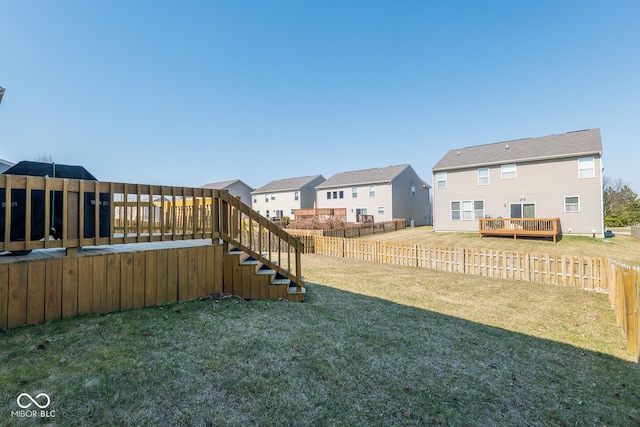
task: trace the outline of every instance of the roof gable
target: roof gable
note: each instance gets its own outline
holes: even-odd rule
[[[236,183],[240,183],[246,187],[250,190],[254,190],[252,188],[239,179],[234,179],[232,180],[223,181],[219,182],[209,183],[201,186],[201,188],[220,189],[225,189]]]
[[[298,190],[303,187],[313,182],[313,181],[320,180],[324,181],[324,177],[321,175],[314,175],[312,176],[305,176],[301,177],[289,178],[278,180],[272,181],[265,185],[253,191],[252,194],[270,192],[293,191]]]
[[[496,143],[474,146],[451,150],[433,167],[433,171],[459,169],[497,164],[514,163],[597,154],[602,152],[600,129],[593,129],[566,133],[534,138],[530,138]]]
[[[404,165],[390,166],[382,168],[376,168],[338,173],[334,175],[321,184],[316,188],[323,188],[338,187],[354,185],[362,185],[378,183],[390,183],[401,173],[411,166],[405,163]]]

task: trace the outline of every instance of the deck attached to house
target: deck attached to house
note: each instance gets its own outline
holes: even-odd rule
[[[560,218],[484,218],[479,220],[479,233],[480,237],[487,236],[512,236],[515,240],[518,237],[551,237],[555,243],[560,232]]]

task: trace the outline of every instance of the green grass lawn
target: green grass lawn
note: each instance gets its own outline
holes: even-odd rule
[[[607,296],[553,286],[485,278],[305,254],[303,261],[309,286],[307,303],[244,301],[234,298],[212,299],[100,316],[88,316],[0,333],[0,425],[121,426],[175,425],[194,426],[312,426],[537,425],[593,425],[624,426],[640,424],[640,375],[609,309]],[[48,393],[55,418],[24,420],[12,416],[19,393]]]

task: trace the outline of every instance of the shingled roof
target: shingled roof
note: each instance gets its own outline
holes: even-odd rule
[[[269,192],[289,191],[293,191],[297,190],[315,180],[319,178],[325,179],[320,175],[314,175],[312,176],[307,176],[283,179],[273,181],[253,191],[251,194],[255,194]]]
[[[404,165],[390,166],[382,168],[376,168],[339,173],[334,175],[315,188],[325,188],[355,185],[359,185],[379,183],[386,183],[390,182],[403,171],[411,166],[405,163]]]
[[[250,188],[252,188],[239,179],[232,179],[234,180],[229,180],[225,181],[210,183],[201,186],[201,188],[220,189],[225,189],[230,186],[238,182],[239,182],[245,185],[246,187]]]
[[[589,155],[602,154],[602,147],[600,129],[589,129],[561,134],[494,143],[450,150],[433,168],[433,172],[510,163],[517,163]]]

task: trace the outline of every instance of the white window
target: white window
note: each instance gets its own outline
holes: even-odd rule
[[[413,185],[411,187],[411,195],[414,196],[416,195],[416,187],[417,186]]]
[[[333,199],[337,199],[338,198],[338,194],[337,191],[333,191]]]
[[[481,201],[474,201],[474,219],[479,219],[484,218],[484,201],[480,200]]]
[[[594,157],[589,157],[587,158],[582,158],[578,159],[579,171],[579,178],[591,178],[595,177],[595,161]]]
[[[465,220],[472,220],[473,218],[473,202],[471,201],[462,201],[462,219]]]
[[[564,207],[565,205],[564,211],[567,212],[579,212],[580,210],[580,204],[579,197],[577,196],[566,196],[564,199]]]
[[[327,199],[331,199],[331,193],[329,190],[327,193]]]
[[[509,164],[507,165],[502,165],[501,168],[501,179],[512,179],[516,178],[516,164]]]
[[[370,187],[369,185],[369,193],[370,197],[375,197],[375,185],[371,185]]]
[[[355,187],[352,187],[352,198],[357,198],[357,187],[353,186]]]
[[[268,203],[269,201],[269,194],[267,194],[269,193],[265,194],[265,203]]]
[[[299,200],[299,191],[295,191],[294,196],[294,200],[297,201]]]
[[[257,197],[255,194],[253,198],[253,203],[257,203]]]
[[[272,193],[271,196],[271,200],[275,200],[275,194]]]
[[[460,210],[460,202],[458,201],[452,201],[451,204],[451,219],[454,220],[459,220],[461,219]]]
[[[451,220],[476,220],[484,217],[484,200],[477,200],[475,201],[451,201]]]
[[[295,209],[291,209],[291,210],[290,214],[293,215],[295,214]]]
[[[479,168],[478,171],[478,185],[489,185],[489,169],[487,168]]]
[[[266,210],[266,217],[269,218],[269,210]]]
[[[344,198],[344,191],[339,191],[339,198],[342,199]]]
[[[447,173],[445,172],[438,172],[437,175],[437,188],[446,188],[447,186]]]
[[[378,214],[384,214],[384,208],[383,206],[379,206],[377,209]]]

